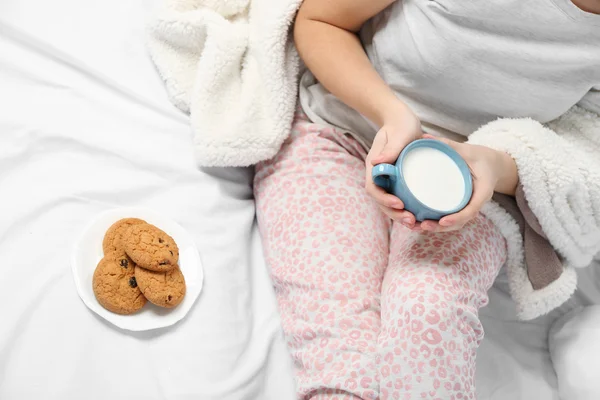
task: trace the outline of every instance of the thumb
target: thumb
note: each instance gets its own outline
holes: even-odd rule
[[[372,161],[374,165],[380,163],[394,163],[398,158],[401,152],[410,140],[406,135],[402,135],[398,133],[392,132],[383,128],[381,132],[379,132],[376,138],[379,142],[377,147],[381,148],[380,152],[374,156]]]

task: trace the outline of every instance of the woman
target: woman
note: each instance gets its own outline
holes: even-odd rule
[[[541,122],[553,121],[576,104],[600,111],[600,0],[554,0],[463,2],[447,0],[305,0],[296,18],[294,36],[300,54],[309,70],[301,80],[300,105],[291,135],[276,158],[257,166],[255,186],[259,223],[288,342],[295,363],[299,398],[314,399],[474,399],[475,353],[484,333],[477,312],[487,301],[487,293],[507,256],[505,240],[495,226],[478,212],[495,192],[513,195],[519,181],[515,161],[506,153],[462,142],[479,127],[499,117],[530,117]],[[399,199],[378,189],[370,179],[373,164],[395,161],[404,146],[427,132],[452,145],[468,161],[474,176],[474,193],[470,203],[461,213],[418,224]]]

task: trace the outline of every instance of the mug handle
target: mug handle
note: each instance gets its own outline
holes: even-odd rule
[[[373,166],[372,171],[372,177],[373,181],[376,185],[389,192],[391,191],[391,186],[392,182],[396,181],[398,175],[398,171],[396,166],[391,164],[381,163]]]

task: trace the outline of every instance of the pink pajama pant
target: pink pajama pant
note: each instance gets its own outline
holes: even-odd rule
[[[367,153],[356,140],[334,129],[311,123],[299,110],[291,134],[275,159],[257,165],[254,188],[259,226],[263,239],[265,255],[271,272],[288,347],[294,362],[299,399],[475,399],[474,379],[476,350],[484,335],[477,311],[488,302],[487,292],[506,258],[505,240],[491,223],[481,215],[460,231],[449,233],[414,233],[386,217],[364,190],[364,161]]]

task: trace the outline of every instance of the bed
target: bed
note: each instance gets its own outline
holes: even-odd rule
[[[6,0],[0,3],[0,255],[1,263],[0,291],[0,400],[46,399],[295,399],[291,362],[286,351],[254,216],[251,169],[198,169],[194,161],[188,118],[171,105],[142,41],[144,24],[155,2],[109,0],[102,2]],[[151,208],[174,219],[192,234],[203,257],[205,280],[202,294],[186,318],[171,328],[135,333],[120,330],[91,313],[78,298],[68,264],[73,244],[89,220],[106,209],[134,205]],[[477,376],[479,400],[558,399],[556,379],[548,351],[547,332],[552,322],[562,313],[578,305],[600,301],[598,267],[583,271],[581,291],[566,305],[550,315],[530,323],[517,322],[503,274],[490,293],[490,305],[481,311],[487,336],[480,349]]]

